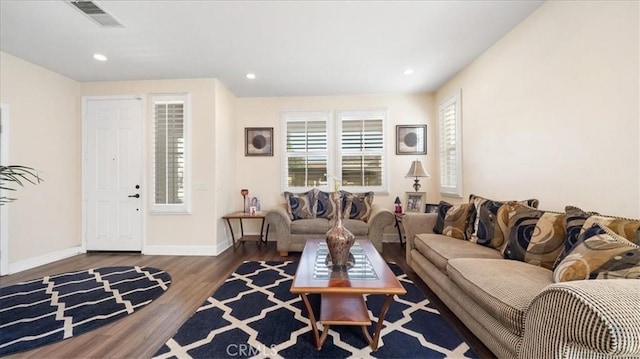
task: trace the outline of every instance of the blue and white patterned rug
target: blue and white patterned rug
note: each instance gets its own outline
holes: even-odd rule
[[[154,358],[216,358],[233,357],[306,358],[310,357],[327,358],[337,358],[352,357],[409,358],[478,357],[449,325],[419,289],[396,264],[389,264],[392,270],[406,289],[407,294],[395,298],[386,316],[378,350],[373,353],[367,343],[359,326],[331,326],[328,337],[320,352],[315,349],[313,335],[302,300],[289,292],[298,262],[245,262],[229,278],[157,352]],[[378,295],[367,295],[366,300],[374,325],[385,297]],[[314,311],[318,314],[320,299],[318,295],[310,295]]]
[[[166,291],[171,283],[171,275],[161,270],[150,267],[128,267],[104,267],[51,276],[0,288],[0,356],[31,349],[78,335],[119,319],[146,305]]]

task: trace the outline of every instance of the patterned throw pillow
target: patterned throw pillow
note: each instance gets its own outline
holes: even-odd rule
[[[580,235],[578,243],[558,265],[553,273],[553,282],[562,282],[575,280],[594,279],[640,279],[640,247],[620,236],[601,224],[596,223]]]
[[[500,223],[497,219],[498,215],[498,211],[502,205],[510,203],[519,203],[536,209],[540,201],[536,199],[532,199],[520,201],[495,201],[471,194],[468,202],[472,205],[469,223],[467,231],[471,234],[470,241],[493,248],[500,249],[505,245],[506,227],[501,228]]]
[[[345,191],[341,191],[343,194],[343,198],[347,199],[346,200],[346,204],[344,206],[344,218],[354,219],[361,220],[367,222],[371,214],[372,210],[372,204],[374,197],[374,192],[369,192],[361,194],[353,194]]]
[[[316,210],[317,206],[318,190],[314,188],[313,189],[301,194],[294,194],[290,192],[284,192],[284,196],[287,203],[289,214],[292,220],[316,218]]]
[[[316,218],[322,218],[333,219],[336,214],[336,209],[331,196],[336,195],[333,193],[329,193],[321,191],[318,191],[317,199]]]
[[[543,211],[521,205],[516,205],[514,210],[508,214],[507,244],[503,252],[503,256],[508,259],[519,260],[534,265],[550,269],[552,269],[557,257],[564,248],[565,236],[565,229],[564,225],[566,214]]]
[[[583,226],[581,232],[582,232],[591,227],[594,223],[598,223],[604,225],[615,233],[625,238],[629,241],[637,245],[640,245],[640,220],[609,216],[599,215],[594,215],[589,217],[588,217]]]
[[[564,246],[553,267],[555,269],[559,263],[563,260],[566,255],[576,244],[585,221],[591,216],[597,214],[596,212],[587,212],[575,206],[566,206],[565,209],[566,214],[564,223],[565,231],[565,239]]]
[[[445,201],[440,201],[438,208],[438,217],[435,225],[433,229],[434,233],[441,234],[459,239],[468,240],[467,225],[468,217],[470,212],[471,204],[468,203],[455,206]]]

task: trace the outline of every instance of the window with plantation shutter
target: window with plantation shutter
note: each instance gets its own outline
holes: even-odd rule
[[[328,143],[328,135],[329,113],[320,112],[316,113],[288,113],[284,115],[284,119],[286,131],[285,144],[285,163],[284,167],[286,171],[285,178],[285,190],[305,189],[315,187],[322,187],[327,185],[328,163],[329,158]]]
[[[302,192],[314,187],[333,192],[335,179],[341,181],[341,189],[353,192],[372,191],[385,191],[385,164],[384,135],[385,111],[358,112],[354,111],[340,112],[334,117],[331,112],[288,112],[283,114],[283,127],[286,133],[284,141],[284,176],[283,191]]]
[[[187,127],[189,120],[189,107],[188,95],[157,95],[152,97],[153,141],[154,200],[152,210],[158,212],[188,212],[188,187],[187,183],[188,149]]]
[[[458,94],[442,102],[439,106],[439,140],[440,162],[440,191],[442,195],[449,196],[462,197],[462,170],[461,125],[460,97]]]
[[[343,188],[354,191],[372,190],[377,191],[383,190],[384,178],[384,136],[383,132],[385,112],[379,111],[371,112],[340,112],[336,115],[340,136],[338,159],[339,166],[337,176],[341,179]]]

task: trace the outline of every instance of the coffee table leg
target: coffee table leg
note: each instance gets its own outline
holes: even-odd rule
[[[384,319],[393,300],[394,295],[387,295],[385,302],[378,317],[378,321],[375,328],[374,336],[372,339],[369,334],[367,326],[362,326],[362,330],[364,335],[371,347],[373,351],[376,351],[378,347],[380,335],[381,330]]]
[[[311,323],[317,350],[321,350],[321,348],[327,337],[327,334],[329,330],[329,325],[323,325],[324,330],[321,337],[318,330],[316,321],[314,313],[307,296],[306,293],[300,293],[300,297],[301,297],[306,307],[308,312],[309,320]]]

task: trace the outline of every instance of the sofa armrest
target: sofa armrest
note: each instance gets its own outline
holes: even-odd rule
[[[291,226],[292,221],[286,204],[281,203],[272,209],[267,212],[266,216],[266,220],[269,226],[269,230],[275,231],[275,237],[279,241],[287,242],[290,240]]]
[[[633,279],[614,279],[610,280],[588,280],[567,282],[550,285],[535,297],[528,309],[525,319],[524,338],[519,357],[526,358],[604,357],[640,357],[640,283]]]
[[[406,237],[406,252],[408,257],[413,248],[414,239],[415,235],[425,233],[434,233],[433,228],[436,223],[438,215],[437,213],[406,213],[403,217],[402,224]]]
[[[376,204],[372,204],[372,211],[370,217],[367,222],[369,227],[368,232],[368,237],[376,249],[381,253],[383,252],[383,238],[384,230],[386,227],[394,224],[394,214],[388,209]]]

